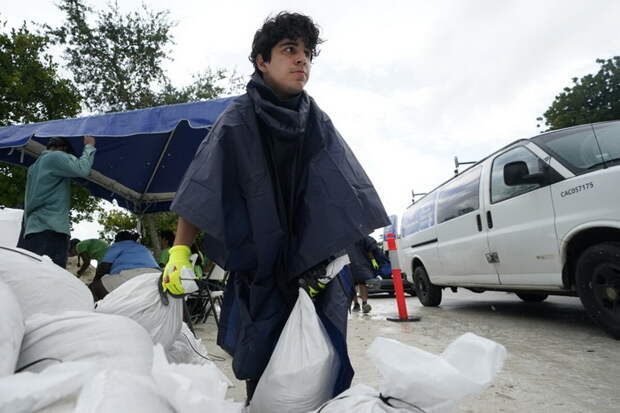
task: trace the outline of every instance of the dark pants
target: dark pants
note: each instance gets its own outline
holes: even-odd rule
[[[63,268],[66,268],[69,246],[69,236],[70,235],[49,230],[45,230],[41,232],[27,234],[27,235],[19,240],[17,247],[28,250],[39,255],[46,255],[50,257],[54,263]]]

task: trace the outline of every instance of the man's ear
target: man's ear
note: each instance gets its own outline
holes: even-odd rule
[[[263,58],[262,54],[258,54],[256,58],[256,64],[259,70],[263,73],[265,73],[267,70],[267,62]]]

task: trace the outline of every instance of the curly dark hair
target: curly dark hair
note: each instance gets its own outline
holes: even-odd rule
[[[252,50],[249,59],[253,64],[256,72],[260,73],[256,63],[256,59],[259,54],[263,57],[264,61],[269,62],[271,58],[271,52],[274,46],[282,40],[287,39],[295,40],[299,38],[303,40],[305,45],[311,52],[311,59],[318,56],[319,51],[316,47],[324,41],[319,36],[319,26],[315,24],[310,17],[302,14],[286,12],[283,11],[272,17],[268,17],[261,28],[255,34],[252,45]]]
[[[130,240],[135,241],[137,242],[140,236],[138,233],[132,231],[122,230],[118,232],[117,233],[115,237],[114,242],[118,242]]]

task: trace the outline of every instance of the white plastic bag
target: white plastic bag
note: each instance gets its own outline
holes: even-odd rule
[[[55,314],[69,310],[82,311],[93,311],[94,307],[93,296],[85,284],[69,272],[53,263],[48,257],[42,257],[29,251],[17,248],[10,248],[0,247],[0,280],[4,281],[13,291],[19,302],[25,320],[32,315],[38,313]]]
[[[266,368],[260,379],[250,404],[250,413],[271,413],[306,412],[316,408],[331,398],[339,366],[339,360],[328,336],[316,312],[313,302],[304,290],[300,288],[298,299],[288,319]]]
[[[137,322],[148,331],[154,343],[161,343],[165,350],[170,347],[177,337],[181,329],[183,305],[182,298],[175,298],[169,296],[169,305],[164,305],[161,300],[158,287],[160,273],[148,273],[136,277],[124,283],[107,295],[104,299],[97,302],[96,312],[101,313],[122,315],[130,318]]]
[[[38,314],[26,319],[26,329],[17,365],[18,368],[30,365],[29,371],[41,371],[44,367],[58,362],[77,361],[93,361],[98,363],[99,369],[115,369],[126,370],[141,374],[150,374],[152,362],[152,342],[146,331],[134,321],[125,317],[105,314],[77,312],[68,312],[56,315]]]
[[[2,207],[0,210],[0,246],[15,247],[17,244],[22,225],[23,210],[7,208]]]
[[[225,400],[226,391],[231,384],[224,374],[213,364],[198,365],[192,364],[168,364],[163,348],[159,344],[154,347],[154,357],[152,374],[157,386],[177,413],[194,413],[199,411],[213,413],[242,413],[245,404]]]
[[[59,406],[64,404],[66,408],[59,411],[73,412],[78,392],[85,382],[90,379],[95,369],[95,364],[90,362],[70,362],[51,366],[39,373],[23,372],[0,378],[0,413],[28,413],[41,410],[48,411],[47,407]]]
[[[167,358],[170,363],[185,364],[196,364],[200,365],[207,364],[214,364],[206,358],[208,355],[208,351],[200,339],[196,338],[189,328],[186,323],[182,322],[182,327],[177,337],[169,349],[166,350]]]
[[[451,412],[457,401],[468,395],[481,391],[488,386],[503,364],[507,351],[502,345],[471,333],[466,333],[450,344],[440,356],[401,343],[395,340],[379,337],[375,339],[367,352],[383,375],[384,381],[380,389],[383,395],[393,397],[419,407],[428,412]]]
[[[11,289],[4,283],[0,280],[0,377],[6,376],[14,373],[17,360],[21,344],[25,329],[22,313],[17,299]]]
[[[124,371],[114,370],[102,370],[84,385],[77,401],[76,412],[83,413],[174,413],[173,409],[161,395],[152,378]]]
[[[361,384],[359,384],[342,393],[314,412],[327,413],[409,413],[413,412],[418,413],[422,413],[422,410],[415,410],[412,406],[408,406],[404,403],[392,400],[387,400],[388,404],[380,398],[380,393],[371,387]]]

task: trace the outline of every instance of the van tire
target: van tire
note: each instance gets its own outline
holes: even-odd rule
[[[543,302],[548,296],[547,294],[527,293],[523,292],[525,293],[515,293],[521,300],[528,303],[532,303]]]
[[[584,307],[591,318],[596,323],[607,333],[615,339],[620,339],[620,243],[600,243],[584,250],[577,261],[575,278],[577,292]]]
[[[434,307],[440,305],[442,298],[442,289],[432,284],[424,267],[420,266],[415,269],[413,276],[414,289],[419,300],[424,306]]]

